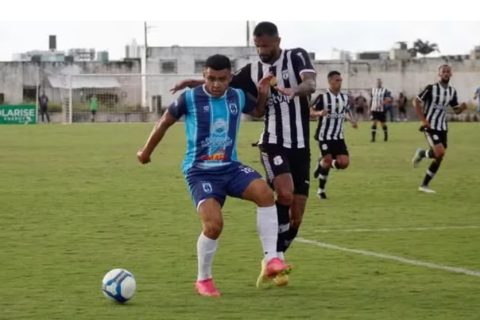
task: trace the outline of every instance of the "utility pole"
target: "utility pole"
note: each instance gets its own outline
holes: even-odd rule
[[[148,26],[146,20],[144,23],[144,34],[145,50],[145,57],[148,58],[148,35],[147,37],[149,27]]]
[[[249,47],[250,47],[250,21],[247,21],[246,28],[246,46]]]

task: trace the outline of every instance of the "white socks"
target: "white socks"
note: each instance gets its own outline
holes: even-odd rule
[[[278,218],[276,205],[269,207],[257,208],[257,227],[260,239],[261,239],[263,250],[267,264],[272,259],[277,257]],[[202,231],[199,237],[197,243],[198,267],[198,276],[197,280],[201,281],[213,278],[212,277],[212,265],[214,256],[218,247],[218,240],[213,240],[205,236]]]
[[[197,244],[198,266],[198,276],[197,280],[201,281],[212,278],[212,266],[213,258],[217,249],[218,245],[218,240],[213,240],[205,236],[202,232],[198,239]]]
[[[270,207],[257,207],[257,227],[258,233],[262,243],[263,250],[265,257],[267,263],[272,259],[277,257],[277,249],[278,227],[278,223],[277,208],[275,205]]]

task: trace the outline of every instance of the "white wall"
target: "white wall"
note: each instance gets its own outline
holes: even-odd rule
[[[326,76],[329,71],[336,70],[342,72],[344,79],[344,90],[353,89],[360,89],[367,90],[374,86],[377,78],[381,78],[386,88],[397,94],[403,90],[408,97],[413,97],[426,85],[435,81],[438,67],[445,62],[441,59],[428,59],[424,60],[398,61],[366,61],[361,64],[358,60],[349,65],[340,61],[315,61],[314,65],[317,72],[317,90],[325,89],[327,85]],[[202,74],[194,74],[194,63],[196,59],[204,60],[209,56],[216,53],[224,54],[237,61],[236,66],[240,68],[247,63],[258,60],[254,48],[236,47],[210,47],[202,48],[180,47],[170,47],[166,48],[149,48],[150,54],[147,64],[147,74],[150,74],[147,86],[148,96],[162,95],[162,103],[165,107],[176,98],[170,94],[169,90],[178,82],[187,77],[200,78]],[[38,65],[28,62],[9,62],[0,64],[0,93],[5,93],[5,100],[10,103],[18,103],[23,101],[23,86],[35,86],[38,72]],[[476,88],[480,86],[480,60],[467,60],[462,62],[452,62],[453,72],[452,85],[457,89],[460,100],[473,102],[473,94]],[[140,74],[140,60],[134,60],[125,62],[93,62],[73,63],[82,73],[111,74]],[[49,84],[46,78],[48,74],[58,74],[72,65],[57,62],[45,63],[40,64],[41,72],[40,78],[44,87],[48,88]],[[177,74],[160,75],[162,60],[177,60]],[[137,85],[125,87],[129,96],[137,96]]]

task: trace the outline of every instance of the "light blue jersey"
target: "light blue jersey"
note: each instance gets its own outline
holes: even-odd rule
[[[187,144],[186,156],[182,165],[182,170],[185,175],[191,167],[207,169],[225,166],[238,161],[236,148],[239,129],[241,118],[241,113],[249,113],[254,110],[255,104],[251,99],[247,99],[243,91],[238,89],[228,88],[226,92],[222,97],[216,98],[207,93],[204,86],[200,86],[186,91],[173,103],[169,106],[169,113],[178,120],[185,115],[185,121]]]

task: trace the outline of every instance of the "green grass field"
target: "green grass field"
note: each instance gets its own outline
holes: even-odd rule
[[[193,285],[196,277],[196,243],[201,227],[188,193],[180,168],[185,146],[183,124],[175,125],[155,154],[151,164],[143,167],[136,162],[136,152],[147,137],[153,125],[102,125],[0,126],[0,319],[86,319],[90,320],[157,319],[232,319],[251,320],[310,319],[415,320],[419,319],[472,320],[480,318],[480,277],[317,246],[321,242],[345,248],[362,250],[439,265],[480,270],[480,211],[479,207],[480,167],[480,124],[451,124],[447,157],[431,186],[438,192],[434,195],[418,194],[417,189],[428,163],[423,163],[420,169],[413,169],[410,161],[415,149],[427,145],[416,124],[390,124],[391,142],[369,143],[369,123],[362,123],[358,132],[348,128],[347,139],[351,155],[351,166],[346,172],[332,172],[328,185],[329,201],[320,203],[315,197],[317,182],[313,181],[304,224],[299,237],[316,242],[294,243],[287,256],[294,267],[290,287],[256,290],[255,283],[260,266],[261,248],[256,232],[256,216],[254,205],[231,199],[225,206],[225,228],[214,263],[214,276],[223,297],[212,299],[196,296]],[[138,290],[134,299],[123,307],[110,302],[101,293],[101,280],[106,271],[118,267],[129,269],[137,278]],[[261,123],[243,123],[239,151],[241,160],[262,171],[257,149],[250,147],[261,131]],[[313,157],[318,156],[318,148],[313,147]]]

